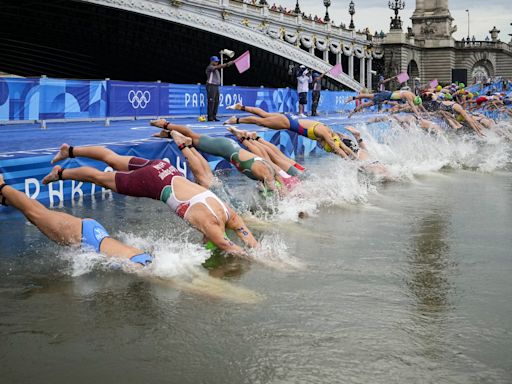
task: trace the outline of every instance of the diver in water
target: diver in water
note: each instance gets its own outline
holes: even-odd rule
[[[196,149],[203,152],[222,157],[231,163],[244,175],[254,180],[261,182],[266,189],[280,193],[284,192],[281,188],[283,181],[279,173],[280,168],[263,158],[240,147],[234,140],[224,137],[212,137],[208,135],[196,133],[189,128],[185,126],[170,123],[163,119],[151,121],[150,124],[164,130],[152,136],[159,137],[168,137],[173,132],[177,132],[191,139],[190,145]]]
[[[290,191],[297,185],[300,183],[299,175],[306,169],[302,166],[284,155],[279,149],[256,134],[256,132],[250,132],[239,130],[232,126],[228,126],[227,129],[230,132],[244,145],[253,153],[265,159],[276,167],[287,189]]]
[[[153,257],[137,248],[129,246],[111,237],[103,226],[94,219],[87,218],[83,219],[61,212],[49,210],[37,201],[29,198],[25,194],[6,184],[2,174],[0,174],[0,203],[17,209],[49,239],[60,245],[67,246],[80,246],[85,250],[91,250],[109,257],[129,260],[139,265],[146,266],[152,262]]]
[[[84,157],[105,162],[116,171],[112,172],[102,172],[92,167],[64,168],[56,165],[43,180],[43,185],[60,180],[75,180],[94,183],[118,193],[135,197],[146,197],[161,201],[168,205],[176,214],[205,235],[205,242],[210,241],[221,250],[227,253],[239,255],[245,255],[245,251],[239,246],[232,242],[225,234],[225,229],[232,229],[246,246],[253,247],[259,245],[243,221],[232,208],[223,203],[214,193],[197,184],[190,181],[169,163],[159,159],[151,160],[129,156],[121,156],[106,148],[98,146],[84,147],[73,147],[64,143],[52,161],[53,163],[74,157]]]
[[[387,101],[400,101],[404,102],[409,105],[410,108],[415,115],[419,117],[419,111],[417,107],[421,105],[422,101],[421,97],[417,96],[413,93],[409,91],[405,90],[393,91],[395,92],[387,91],[383,91],[372,94],[365,94],[363,93],[348,99],[347,103],[355,100],[366,99],[370,100],[361,104],[354,109],[349,115],[349,117],[365,108],[370,107],[374,105],[379,105]]]
[[[352,157],[356,157],[352,150],[342,143],[338,136],[326,125],[318,121],[301,119],[290,114],[272,113],[267,112],[260,108],[254,107],[244,106],[238,103],[227,109],[241,110],[258,116],[237,117],[233,116],[223,123],[228,125],[239,124],[254,124],[277,130],[289,130],[312,140],[318,141],[324,150],[328,152],[333,152],[343,158]]]

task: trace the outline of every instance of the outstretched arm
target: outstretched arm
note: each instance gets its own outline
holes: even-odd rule
[[[226,68],[232,66],[234,63],[234,61],[230,61],[223,64],[213,65],[212,64],[212,68],[215,70]]]
[[[229,208],[231,217],[227,224],[227,228],[233,230],[236,234],[243,242],[246,245],[252,248],[258,246],[258,242],[245,224],[244,222],[232,208]]]

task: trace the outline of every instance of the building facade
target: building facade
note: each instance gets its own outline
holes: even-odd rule
[[[437,79],[441,83],[459,81],[469,84],[491,77],[500,76],[512,79],[512,44],[499,41],[499,31],[494,27],[490,32],[491,38],[484,41],[477,41],[474,37],[457,41],[451,35],[458,29],[453,24],[453,18],[449,12],[448,0],[416,0],[416,8],[411,18],[412,26],[407,32],[403,32],[400,25],[394,24],[383,42],[386,77],[390,77],[402,71],[407,70],[411,78],[411,87],[414,83],[414,78],[419,78],[422,85],[433,79]]]

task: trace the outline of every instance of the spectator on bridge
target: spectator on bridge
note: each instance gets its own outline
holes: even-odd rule
[[[220,74],[219,69],[225,68],[233,65],[234,64],[233,60],[224,64],[219,64],[220,60],[217,56],[212,56],[210,59],[210,64],[207,66],[206,71],[207,78],[206,83],[206,87],[208,103],[208,121],[219,121],[217,118],[217,114],[219,102],[219,87],[221,83],[221,78]]]
[[[305,108],[306,103],[307,105],[307,97],[309,89],[309,83],[312,83],[313,79],[312,79],[310,71],[303,65],[301,65],[297,74],[297,91],[299,98],[299,117],[306,117],[305,112],[304,114]]]
[[[317,72],[313,72],[313,84],[312,101],[311,116],[318,116],[317,112],[317,108],[320,100],[321,94],[321,82],[325,74],[326,73],[320,74]]]

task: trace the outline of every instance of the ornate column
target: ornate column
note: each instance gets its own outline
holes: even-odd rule
[[[367,79],[367,83],[366,87],[370,90],[372,89],[372,72],[371,74],[372,68],[372,58],[371,56],[368,60],[367,67],[367,73],[366,75]]]
[[[336,54],[336,64],[340,64],[342,61],[342,51],[340,51],[340,52]],[[511,35],[512,37],[512,34]]]
[[[348,60],[349,68],[349,77],[353,79],[354,79],[354,58],[353,54],[349,56],[349,62]]]
[[[363,56],[360,60],[360,81],[359,81],[362,87],[363,86],[364,88],[365,84],[365,59]]]

